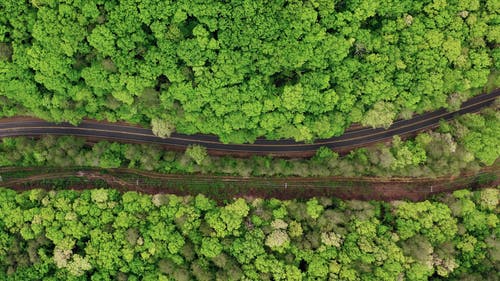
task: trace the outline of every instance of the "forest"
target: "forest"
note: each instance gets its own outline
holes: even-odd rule
[[[213,134],[225,143],[252,143],[259,137],[309,142],[340,135],[353,123],[369,127],[389,127],[393,121],[440,108],[455,111],[465,99],[500,86],[500,1],[494,0],[62,0],[0,0],[0,118],[29,116],[76,125],[84,119],[135,124],[152,129],[157,136],[167,137],[174,132],[186,134]],[[0,280],[101,281],[316,280],[370,281],[409,280],[451,280],[500,281],[500,186],[464,189],[433,196],[422,202],[396,201],[348,201],[325,197],[285,200],[257,198],[248,191],[244,197],[216,201],[201,193],[192,195],[150,194],[103,188],[97,179],[78,191],[41,181],[32,181],[36,188],[21,192],[22,186],[7,185],[0,174]],[[183,152],[159,146],[101,141],[65,136],[18,137],[0,139],[0,167],[101,168],[102,174],[121,167],[172,174],[235,175],[245,177],[325,177],[329,176],[434,178],[442,175],[457,178],[466,173],[474,174],[488,166],[498,168],[500,152],[500,101],[476,114],[465,114],[408,138],[394,137],[390,143],[379,143],[340,154],[327,147],[321,147],[312,158],[291,159],[256,156],[245,158],[212,155],[201,145],[190,146]],[[221,188],[212,181],[206,185],[221,193]]]
[[[421,133],[414,138],[405,140],[395,137],[390,145],[380,144],[354,150],[342,156],[326,147],[320,148],[314,157],[307,159],[290,159],[256,156],[248,158],[208,156],[206,148],[199,146],[191,146],[184,152],[173,151],[157,146],[119,143],[102,141],[90,145],[84,138],[46,136],[36,139],[22,137],[12,138],[4,138],[0,143],[0,167],[87,167],[112,168],[125,167],[174,174],[200,173],[205,174],[251,176],[300,176],[304,177],[315,176],[368,176],[391,177],[395,176],[418,177],[432,177],[448,175],[458,175],[464,172],[476,172],[483,167],[494,165],[500,155],[500,114],[496,106],[484,110],[479,114],[467,114],[448,122],[443,122],[436,130]]]
[[[344,201],[333,198],[314,198],[307,201],[288,201],[239,198],[220,206],[202,195],[183,197],[162,194],[146,195],[133,192],[120,193],[111,189],[94,189],[78,192],[70,190],[52,191],[37,189],[19,193],[10,189],[0,188],[0,271],[7,273],[1,280],[162,280],[166,281],[209,280],[408,280],[499,280],[500,245],[497,239],[500,228],[498,213],[499,188],[488,188],[478,191],[461,190],[426,201],[415,203],[401,201],[387,202]]]
[[[482,88],[492,76],[497,81],[500,61],[498,13],[500,6],[497,0],[359,0],[355,1],[309,0],[236,0],[232,1],[154,0],[35,0],[31,1],[3,0],[0,5],[0,116],[30,115],[49,120],[77,123],[84,118],[161,126],[170,132],[216,134],[224,142],[251,142],[261,135],[269,139],[288,138],[307,141],[339,135],[354,121],[369,126],[387,126],[396,118],[408,118],[413,114],[444,107],[453,107]]]

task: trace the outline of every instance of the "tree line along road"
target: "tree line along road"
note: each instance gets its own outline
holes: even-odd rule
[[[77,127],[67,123],[53,123],[37,119],[13,118],[6,118],[0,121],[0,138],[6,137],[56,135],[70,135],[95,139],[124,142],[156,144],[178,149],[183,149],[189,145],[198,144],[204,146],[213,154],[236,155],[269,155],[295,157],[302,156],[312,156],[322,146],[328,147],[335,151],[342,152],[379,142],[388,141],[395,135],[409,136],[423,130],[435,127],[439,124],[440,120],[448,120],[453,118],[457,115],[476,112],[485,107],[491,105],[500,94],[500,89],[496,89],[490,93],[478,95],[464,102],[459,110],[453,112],[449,112],[443,109],[418,115],[408,120],[399,120],[393,123],[388,129],[378,128],[356,128],[347,131],[341,136],[317,140],[312,143],[296,142],[292,140],[271,140],[259,139],[253,144],[225,144],[220,142],[216,136],[197,134],[192,135],[174,134],[168,138],[161,138],[154,135],[150,129],[130,125],[84,120]]]

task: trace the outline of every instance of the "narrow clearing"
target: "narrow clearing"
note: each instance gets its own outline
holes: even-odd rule
[[[436,194],[464,188],[478,188],[495,186],[499,184],[500,170],[498,166],[492,166],[484,169],[476,174],[464,174],[457,177],[425,178],[416,179],[412,178],[396,178],[392,179],[370,178],[346,178],[338,177],[316,178],[249,178],[199,175],[168,175],[130,169],[109,169],[105,170],[91,169],[84,169],[77,171],[61,171],[48,172],[11,179],[2,182],[2,186],[11,188],[20,191],[36,188],[53,189],[70,189],[81,190],[89,188],[104,187],[115,188],[121,191],[135,191],[148,194],[167,193],[181,195],[194,195],[202,193],[220,202],[237,197],[254,198],[277,198],[282,200],[323,196],[345,199],[390,201],[395,200],[403,200],[422,201]],[[15,171],[11,168],[0,169],[0,176]],[[34,171],[28,168],[23,171]],[[19,168],[17,172],[24,170]]]

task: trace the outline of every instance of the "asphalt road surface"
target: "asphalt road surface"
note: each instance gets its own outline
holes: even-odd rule
[[[252,144],[226,144],[219,142],[217,136],[197,134],[193,135],[174,134],[169,138],[160,138],[153,135],[150,129],[142,128],[120,124],[85,120],[78,127],[67,123],[58,124],[36,119],[3,119],[0,123],[0,137],[29,136],[56,135],[70,135],[88,138],[124,142],[158,144],[174,148],[182,149],[192,144],[199,144],[207,148],[211,153],[218,154],[251,155],[304,156],[311,156],[323,145],[340,152],[371,144],[390,140],[395,135],[409,136],[421,131],[437,126],[440,120],[449,120],[460,114],[476,112],[482,108],[491,105],[500,94],[500,88],[490,93],[476,96],[463,103],[461,109],[455,112],[448,112],[444,109],[415,116],[411,119],[396,121],[389,129],[358,128],[347,131],[341,136],[317,140],[313,143],[296,142],[292,140],[280,140],[276,141],[261,139]]]

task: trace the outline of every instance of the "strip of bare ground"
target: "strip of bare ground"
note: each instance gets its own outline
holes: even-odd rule
[[[394,178],[390,179],[365,177],[361,178],[330,177],[320,178],[299,178],[295,177],[281,178],[262,178],[254,177],[248,178],[220,176],[190,175],[171,175],[128,169],[109,169],[105,170],[91,169],[83,169],[79,171],[65,171],[45,173],[1,182],[2,186],[8,187],[20,191],[36,188],[53,189],[55,181],[65,180],[64,185],[65,189],[81,190],[96,187],[96,182],[105,183],[107,187],[114,188],[123,191],[136,191],[149,194],[165,193],[181,195],[194,195],[202,193],[220,202],[237,197],[254,198],[302,199],[321,196],[345,199],[390,201],[395,200],[404,200],[421,201],[440,193],[466,188],[479,188],[500,185],[500,166],[493,166],[482,169],[479,173],[469,173],[456,176],[433,178]],[[0,174],[17,171],[13,168],[1,168]],[[35,169],[30,167],[24,171]]]

